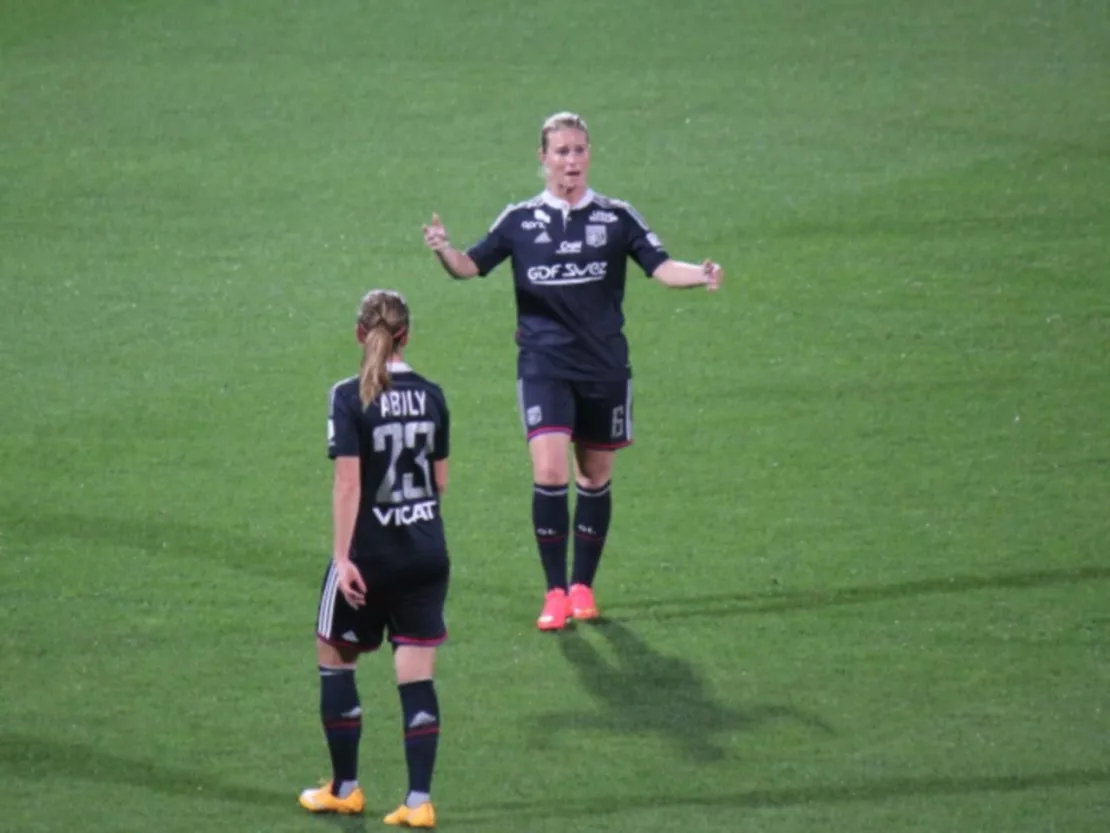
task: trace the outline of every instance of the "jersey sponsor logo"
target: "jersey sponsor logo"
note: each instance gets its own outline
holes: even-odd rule
[[[608,224],[615,223],[619,220],[615,213],[608,211],[598,210],[590,213],[588,220],[591,223],[604,223]]]
[[[527,276],[531,283],[544,285],[571,285],[599,281],[606,277],[607,265],[605,261],[593,261],[585,264],[567,263],[535,266],[528,269]]]
[[[528,407],[525,415],[528,426],[533,427],[539,424],[542,420],[542,410],[540,405]]]
[[[646,236],[646,238],[650,245],[657,249],[663,249],[663,244],[659,237],[653,232],[649,232]]]
[[[416,523],[435,520],[435,510],[438,502],[434,500],[429,500],[414,504],[389,507],[384,509],[378,506],[373,507],[373,512],[379,523],[384,526],[406,527]]]
[[[602,247],[606,245],[607,241],[607,228],[603,225],[587,225],[585,228],[585,240],[586,244],[592,247]]]
[[[580,254],[582,250],[582,241],[573,241],[565,240],[561,242],[556,254]]]
[[[540,233],[534,240],[534,244],[544,244],[552,242],[551,238],[546,230]]]

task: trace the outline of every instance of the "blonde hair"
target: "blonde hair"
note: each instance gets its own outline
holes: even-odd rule
[[[568,111],[564,111],[553,115],[546,119],[542,126],[540,135],[541,145],[541,150],[547,151],[549,136],[552,132],[563,129],[578,129],[586,135],[587,145],[589,141],[589,131],[585,120],[577,114]]]
[[[360,381],[359,392],[363,408],[368,408],[381,392],[389,388],[391,383],[388,365],[390,357],[407,342],[410,312],[402,294],[389,290],[372,290],[363,297],[359,306],[357,324],[359,336],[363,346],[363,354],[359,376]]]

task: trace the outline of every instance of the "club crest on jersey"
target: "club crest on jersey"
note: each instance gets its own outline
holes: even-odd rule
[[[537,426],[542,420],[542,413],[541,406],[530,406],[526,412],[526,421],[529,427]]]
[[[607,228],[603,225],[587,225],[585,228],[585,242],[592,247],[602,247],[606,245],[607,241]]]
[[[591,223],[601,223],[610,224],[618,221],[617,215],[613,212],[601,210],[596,210],[589,215],[588,221]]]
[[[538,208],[534,210],[534,218],[542,223],[549,224],[551,223],[551,217],[543,210]]]

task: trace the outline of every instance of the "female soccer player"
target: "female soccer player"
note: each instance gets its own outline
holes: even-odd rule
[[[402,295],[378,289],[362,297],[355,330],[363,351],[359,375],[339,382],[331,389],[327,454],[335,461],[333,496],[333,555],[324,578],[318,612],[316,648],[321,684],[321,712],[334,778],[324,787],[302,791],[298,803],[313,813],[361,814],[366,803],[356,775],[362,713],[354,678],[358,654],[378,649],[387,633],[392,646],[401,706],[409,788],[404,804],[383,819],[388,824],[422,828],[435,827],[435,812],[429,796],[441,723],[433,677],[436,647],[445,641],[444,605],[448,587],[449,563],[439,500],[447,485],[449,414],[442,390],[406,365],[401,354],[409,336],[409,311]]]
[[[545,173],[546,190],[528,201],[507,206],[483,239],[463,252],[453,247],[437,214],[424,229],[424,238],[450,276],[460,280],[485,275],[511,256],[518,318],[518,398],[533,467],[533,526],[548,586],[538,625],[541,630],[561,630],[569,619],[588,620],[599,616],[592,587],[610,524],[612,475],[615,450],[632,443],[631,373],[622,309],[628,256],[649,275],[668,287],[718,289],[724,275],[719,265],[707,260],[698,265],[671,260],[660,241],[628,203],[597,194],[586,184],[591,159],[587,124],[574,113],[558,113],[543,123],[538,154]],[[568,587],[567,569],[569,450],[574,445],[576,493],[573,569]]]

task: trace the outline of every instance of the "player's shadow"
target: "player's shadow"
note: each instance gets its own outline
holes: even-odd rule
[[[172,795],[198,798],[202,797],[261,807],[294,806],[294,798],[287,789],[267,789],[234,783],[200,774],[173,765],[127,757],[99,747],[16,733],[0,733],[0,773],[32,781],[61,780],[86,780]]]
[[[533,745],[544,746],[568,730],[587,729],[630,734],[654,733],[674,743],[692,762],[709,763],[726,757],[721,737],[729,732],[752,731],[778,721],[792,721],[829,734],[832,730],[818,718],[786,705],[754,704],[739,708],[717,702],[699,670],[688,660],[655,652],[641,637],[619,621],[607,620],[584,632],[577,630],[560,634],[559,645],[585,689],[596,701],[596,708],[588,711],[563,711],[539,715]],[[609,644],[614,660],[610,660],[590,641],[589,634],[600,634]]]

